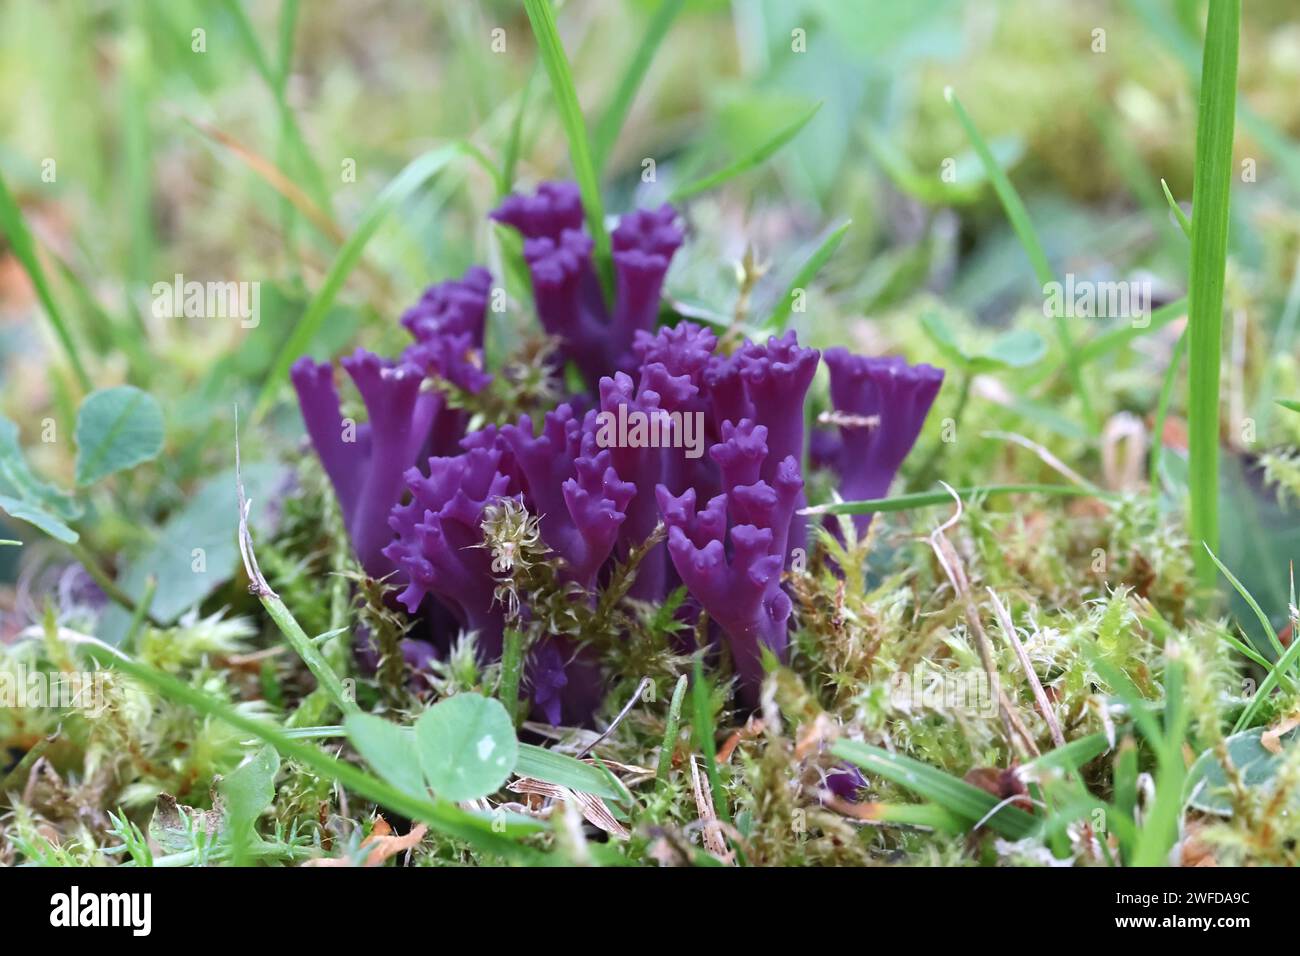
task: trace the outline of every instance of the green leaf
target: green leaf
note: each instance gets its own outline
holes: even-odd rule
[[[18,441],[19,433],[18,426],[6,418],[0,417],[0,509],[13,517],[27,522],[60,541],[75,544],[79,535],[66,524],[80,517],[82,510],[78,502],[55,486],[41,480],[30,470]]]
[[[81,650],[105,667],[111,666],[144,683],[165,697],[254,736],[273,746],[283,757],[302,764],[322,776],[401,815],[427,823],[433,828],[505,859],[536,863],[546,860],[545,854],[515,842],[516,837],[536,832],[543,827],[539,822],[523,820],[510,814],[501,819],[463,810],[444,800],[418,799],[349,763],[336,759],[310,743],[293,739],[281,728],[262,719],[254,718],[166,673],[139,663],[102,644],[81,644]]]
[[[132,386],[119,386],[96,391],[87,397],[79,409],[75,434],[77,447],[76,468],[76,484],[83,487],[111,474],[157,457],[163,447],[164,425],[161,406],[152,396]]]
[[[460,693],[432,705],[416,722],[415,733],[419,762],[427,781],[438,797],[455,802],[479,799],[498,790],[515,768],[518,757],[518,745],[513,724],[501,701],[472,693]]]
[[[1229,758],[1246,789],[1260,789],[1265,795],[1275,787],[1277,775],[1286,757],[1286,753],[1274,754],[1262,744],[1263,728],[1256,728],[1245,732],[1232,735],[1225,741]],[[1185,792],[1189,803],[1202,812],[1230,817],[1233,807],[1231,799],[1227,792],[1229,785],[1225,769],[1213,747],[1202,753],[1190,768],[1185,785]],[[1279,738],[1288,748],[1295,744],[1300,729],[1293,729]]]
[[[0,509],[12,517],[26,522],[30,524],[59,541],[69,544],[79,541],[79,534],[69,527],[56,516],[45,510],[40,505],[18,499],[5,495],[0,495]]]
[[[815,116],[822,104],[819,102],[800,118],[763,143],[749,154],[713,173],[677,188],[670,196],[670,202],[677,202],[713,188],[739,175],[759,166],[795,137]]]
[[[937,312],[928,311],[921,316],[922,329],[949,362],[968,372],[981,373],[1029,366],[1039,361],[1046,352],[1046,344],[1038,333],[1028,329],[1014,329],[1002,334],[981,351],[975,352],[960,344],[952,330]]]
[[[513,772],[521,776],[526,776],[604,798],[621,801],[625,795],[612,785],[605,773],[597,767],[556,751],[529,744],[519,743],[518,748],[518,760]]]
[[[774,329],[778,333],[784,330],[790,316],[796,296],[800,290],[805,290],[839,247],[845,233],[852,223],[851,219],[830,232],[799,270],[766,322],[765,327]]]
[[[1300,400],[1282,399],[1276,399],[1275,401],[1279,406],[1292,411],[1300,413]]]
[[[150,609],[153,619],[164,623],[172,621],[197,604],[232,576],[239,559],[237,545],[237,509],[234,503],[235,475],[230,469],[205,482],[182,509],[172,515],[158,532],[152,546],[129,563],[119,582],[126,593],[137,599],[145,593],[147,579],[152,575],[158,583]],[[252,501],[269,500],[285,474],[279,467],[268,464],[245,465],[242,475],[247,496]]]
[[[252,823],[272,804],[275,794],[274,781],[280,767],[279,753],[272,747],[268,745],[262,747],[249,759],[221,780],[218,788],[225,800],[228,813],[232,821],[238,824]]]
[[[992,366],[1020,368],[1031,365],[1039,361],[1046,352],[1046,344],[1038,333],[1028,329],[1019,329],[1006,332],[993,341],[978,359],[976,363],[986,363]]]
[[[380,777],[406,794],[419,799],[427,799],[427,790],[421,769],[413,730],[369,714],[359,713],[347,716],[344,723],[349,740],[369,765]]]
[[[916,760],[856,741],[839,740],[830,749],[835,756],[853,763],[865,771],[887,779],[942,807],[973,825],[980,823],[1011,839],[1020,839],[1030,834],[1037,826],[1035,818],[1017,807],[1009,805],[999,806],[999,800],[992,795],[958,778]]]

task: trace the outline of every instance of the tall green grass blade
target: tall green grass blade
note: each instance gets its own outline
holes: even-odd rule
[[[1193,196],[1194,208],[1189,269],[1189,442],[1190,532],[1199,580],[1208,588],[1215,582],[1215,565],[1206,549],[1218,550],[1219,442],[1219,408],[1222,318],[1229,215],[1241,0],[1211,0],[1207,24],[1198,115]]]
[[[832,503],[812,506],[801,511],[804,515],[820,515],[824,514],[847,515],[895,512],[953,503],[953,494],[945,490],[931,492],[919,492],[886,498]],[[1039,494],[1094,497],[1106,499],[1119,497],[1113,493],[1085,486],[1058,484],[991,484],[952,489],[963,499],[978,495]]]
[[[31,281],[34,289],[52,329],[66,356],[82,389],[89,393],[93,386],[62,312],[56,304],[46,276],[38,258],[34,242],[21,211],[7,187],[3,175],[0,175],[0,231],[8,240],[16,257]]]
[[[1022,200],[954,92],[949,87],[945,92],[945,97],[953,108],[974,148],[1020,242],[1029,259],[1039,284],[1043,290],[1055,280],[1048,258]],[[1066,357],[1066,364],[1072,385],[1082,404],[1085,420],[1093,433],[1098,432],[1099,426],[1089,393],[1083,380],[1081,366],[1065,317],[1058,315],[1053,318],[1058,341]]]
[[[619,83],[592,136],[593,161],[598,174],[603,170],[656,52],[676,17],[684,6],[685,0],[662,0],[642,34],[638,48],[621,77]]]
[[[852,221],[850,219],[829,233],[819,246],[800,268],[781,299],[776,305],[763,327],[769,329],[778,334],[784,330],[791,314],[795,300],[800,290],[806,290],[808,286],[837,250]]]
[[[603,204],[599,189],[599,183],[585,124],[568,60],[562,44],[549,0],[524,0],[525,9],[538,45],[539,53],[548,74],[553,95],[570,149],[570,158],[582,198],[588,230],[592,238],[595,259],[607,299],[612,298],[613,286],[610,239],[605,226]]]
[[[819,102],[803,116],[760,145],[756,150],[713,173],[678,187],[669,197],[671,202],[678,202],[713,188],[759,166],[796,137],[818,112],[823,104]]]
[[[1021,839],[1033,832],[1038,825],[1033,816],[1012,805],[1001,805],[996,797],[958,778],[916,760],[856,741],[841,740],[832,745],[831,754],[852,763],[867,772],[882,777],[930,801],[966,821],[968,825],[982,824],[1011,839]]]
[[[455,142],[427,152],[416,158],[388,183],[367,210],[359,225],[336,255],[320,288],[312,299],[276,358],[264,383],[254,410],[254,419],[260,419],[267,412],[284,384],[290,366],[310,345],[348,276],[360,260],[366,245],[390,213],[457,156],[474,154],[463,143]]]

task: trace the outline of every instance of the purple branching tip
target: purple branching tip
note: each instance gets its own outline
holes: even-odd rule
[[[637,332],[653,330],[658,317],[662,289],[673,255],[683,242],[683,233],[676,223],[677,213],[666,203],[657,210],[638,210],[623,216],[611,236],[615,271],[617,299],[610,331],[611,341],[610,358],[619,363],[625,361],[633,346]]]
[[[574,182],[542,182],[534,195],[510,194],[498,208],[490,213],[491,218],[511,226],[527,239],[545,237],[556,239],[566,230],[578,231],[582,228],[584,215],[579,189]]]
[[[458,280],[450,280],[430,286],[423,294],[419,301],[403,314],[401,321],[417,341],[424,341],[442,334],[468,333],[472,344],[477,348],[483,345],[485,317],[492,281],[491,273],[483,267],[473,266]]]
[[[743,381],[746,395],[753,408],[753,418],[768,429],[767,441],[769,456],[763,477],[769,478],[780,462],[790,455],[801,461],[803,456],[805,396],[817,369],[820,353],[815,349],[799,347],[795,332],[791,330],[780,338],[770,337],[766,345],[746,343],[737,354],[740,377]]]
[[[592,241],[584,232],[568,230],[553,238],[546,236],[525,240],[524,257],[529,267],[538,317],[545,330],[559,340],[561,353],[575,363],[588,381],[595,381],[607,367],[608,337],[600,288],[591,260]]]
[[[666,205],[655,211],[636,211],[623,217],[611,236],[616,299],[612,312],[606,305],[592,261],[592,241],[583,229],[583,211],[577,187],[570,183],[542,183],[534,196],[511,194],[491,216],[512,226],[525,238],[524,257],[530,271],[537,313],[545,330],[560,340],[562,354],[574,362],[592,387],[628,362],[636,332],[652,330],[657,319],[663,283],[674,253],[684,239],[673,208]]]
[[[502,451],[475,448],[458,456],[428,459],[428,477],[413,467],[404,476],[413,496],[410,502],[393,508],[389,523],[398,536],[383,552],[397,566],[406,586],[398,598],[413,615],[427,595],[432,594],[456,615],[462,626],[479,632],[479,650],[490,660],[500,656],[503,626],[502,610],[493,604],[495,581],[492,573],[490,552],[483,546],[482,517],[486,505],[509,494],[511,481],[502,470]]]
[[[594,585],[597,572],[611,554],[637,486],[621,480],[612,463],[610,450],[596,450],[593,433],[578,420],[568,404],[546,414],[540,435],[534,435],[533,424],[527,417],[500,430],[501,438],[511,450],[520,474],[526,503],[532,512],[541,516],[542,539],[566,561],[572,579],[589,588]]]
[[[727,491],[711,499],[698,513],[694,488],[677,497],[661,484],[656,490],[658,507],[669,530],[668,551],[674,567],[690,593],[722,629],[740,678],[742,695],[750,705],[755,702],[763,674],[761,659],[764,646],[783,660],[788,642],[787,625],[792,603],[780,586],[788,529],[803,487],[796,460],[790,455],[775,470],[772,483],[762,480],[744,484],[727,484]],[[711,453],[727,478],[748,478],[763,462],[755,460],[761,448],[761,427],[742,420]]]
[[[854,803],[858,802],[860,793],[867,785],[867,781],[858,768],[848,763],[839,763],[825,774],[825,784],[828,790],[837,797],[843,800]]]
[[[357,559],[369,575],[382,576],[392,571],[381,551],[391,538],[386,515],[402,496],[404,471],[414,462],[440,404],[438,395],[421,392],[422,372],[414,363],[389,361],[361,349],[341,362],[362,396],[369,420],[361,425],[342,419],[332,368],[303,357],[290,370],[307,430],[334,487]]]
[[[943,382],[944,370],[926,364],[910,365],[901,357],[868,357],[855,355],[840,347],[827,350],[826,360],[830,373],[830,396],[833,407],[841,417],[842,444],[836,465],[841,478],[841,496],[847,500],[883,498],[916,439]],[[859,533],[865,532],[871,520],[870,514],[853,517]]]

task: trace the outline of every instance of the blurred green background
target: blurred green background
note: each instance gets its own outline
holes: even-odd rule
[[[832,228],[852,223],[793,323],[805,339],[943,364],[918,318],[933,311],[970,342],[987,342],[1006,327],[1041,329],[1050,348],[1037,367],[988,376],[976,385],[967,418],[980,429],[1014,431],[1042,444],[1091,479],[1102,481],[1103,451],[1080,427],[1079,396],[1055,373],[1065,357],[1042,323],[1042,291],[942,91],[951,85],[1023,195],[1058,275],[1150,281],[1163,302],[1185,294],[1187,250],[1160,189],[1161,178],[1185,205],[1190,196],[1203,3],[1183,0],[984,0],[741,0],[684,3],[654,59],[604,167],[603,189],[610,214],[660,201],[682,183],[748,154],[821,104],[809,124],[765,164],[683,204],[691,240],[674,263],[668,294],[680,312],[724,322],[734,313],[745,250],[769,268],[753,287],[753,312],[773,302]],[[497,171],[518,135],[517,186],[570,175],[568,148],[521,4],[508,2],[253,2],[232,0],[0,0],[0,170],[22,209],[96,385],[131,382],[163,400],[168,419],[167,455],[99,494],[85,528],[95,547],[137,553],[201,482],[230,468],[233,405],[249,406],[340,246],[392,178],[412,159],[444,142],[468,140]],[[1254,164],[1254,180],[1234,182],[1224,395],[1225,557],[1274,614],[1285,605],[1284,559],[1298,552],[1300,530],[1259,479],[1257,453],[1300,441],[1300,417],[1273,412],[1272,397],[1300,395],[1296,340],[1300,173],[1300,10],[1291,0],[1249,0],[1243,22],[1237,162]],[[426,285],[483,261],[501,277],[503,252],[485,217],[501,189],[480,163],[456,160],[384,219],[309,348],[323,357],[360,342],[378,350],[403,338],[395,319]],[[0,412],[19,423],[30,460],[42,475],[69,485],[73,458],[68,442],[39,440],[47,416],[70,432],[79,393],[23,271],[0,239]],[[596,126],[660,6],[643,0],[570,0],[556,10],[589,128]],[[1102,419],[1127,411],[1149,427],[1181,319],[1099,359],[1087,374]],[[150,286],[180,273],[190,280],[261,281],[261,324],[153,316]],[[945,458],[943,477],[953,483],[1041,478],[1043,463],[997,442],[966,440]],[[295,457],[297,414],[289,402],[245,438],[247,455]],[[1179,508],[1180,384],[1167,428],[1167,508]],[[918,447],[927,448],[956,399],[952,380]],[[0,579],[14,579],[18,549],[0,549]],[[1076,319],[1076,342],[1107,332],[1104,323]],[[488,350],[509,350],[508,328],[495,328]],[[530,321],[518,295],[509,321]],[[1258,426],[1249,442],[1238,427],[1247,416]]]

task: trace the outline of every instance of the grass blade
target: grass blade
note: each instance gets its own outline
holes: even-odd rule
[[[800,513],[806,515],[819,515],[824,514],[847,515],[895,512],[953,503],[953,494],[946,490],[931,492],[920,492],[885,498],[824,504],[803,509]],[[1098,489],[1077,485],[1055,484],[991,484],[953,489],[957,495],[963,498],[979,495],[1019,494],[1025,493],[1113,498],[1118,495]]]
[[[60,343],[82,389],[89,393],[93,386],[62,313],[55,303],[47,278],[37,256],[34,243],[21,211],[7,187],[3,175],[0,175],[0,231],[8,240],[16,257],[30,279],[55,336]]]
[[[592,237],[596,262],[607,297],[612,297],[613,287],[610,239],[605,227],[603,207],[596,170],[570,67],[558,31],[549,0],[525,0],[525,8],[538,45],[539,52],[548,74],[553,94],[570,149],[570,157],[583,202],[588,230]]]
[[[1169,187],[1166,181],[1162,178],[1160,181],[1164,196],[1184,235],[1190,240],[1192,234],[1190,222],[1180,206],[1175,200]]]
[[[358,263],[366,245],[390,213],[454,158],[471,152],[464,143],[456,142],[425,153],[413,160],[386,186],[368,209],[360,224],[336,255],[322,284],[280,351],[264,383],[254,410],[254,419],[260,419],[267,412],[285,381],[290,366],[309,346],[351,271]]]
[[[1250,608],[1260,623],[1273,649],[1279,658],[1285,654],[1286,649],[1280,640],[1267,616],[1253,596],[1219,558],[1213,551],[1209,551],[1207,546],[1208,553],[1215,566],[1225,577]]]
[[[257,37],[257,32],[244,10],[240,0],[222,0],[222,4],[233,18],[238,37],[257,71],[272,93],[281,125],[281,135],[294,156],[299,172],[307,181],[307,185],[317,206],[332,216],[332,204],[322,173],[304,139],[299,126],[286,98],[282,70],[287,64],[276,67],[271,64]],[[280,41],[282,49],[285,41],[281,36]]]
[[[682,186],[675,190],[669,197],[671,202],[677,202],[713,188],[731,179],[760,165],[793,139],[819,111],[822,104],[819,102],[805,115],[759,146],[756,150],[713,173]]]
[[[1183,298],[1169,303],[1152,312],[1148,323],[1143,326],[1130,324],[1098,334],[1078,349],[1078,360],[1080,368],[1126,345],[1136,339],[1155,332],[1186,314],[1188,302]]]
[[[567,755],[532,744],[520,743],[514,773],[563,786],[607,799],[623,801],[624,793],[608,781],[607,771]]]
[[[284,730],[263,720],[250,717],[169,675],[128,658],[109,646],[96,642],[84,644],[86,652],[101,665],[123,672],[171,700],[189,707],[204,716],[213,717],[274,747],[282,757],[302,764],[365,798],[505,859],[536,863],[544,859],[542,854],[493,831],[493,822],[470,813],[444,801],[421,800],[350,764],[327,755],[315,746],[301,742]]]
[[[1048,258],[1021,198],[952,89],[945,89],[945,97],[953,108],[1002,204],[1014,231],[1030,261],[1040,286],[1044,289],[1055,280]],[[1079,360],[1065,318],[1057,314],[1054,321],[1058,341],[1066,357],[1066,364],[1072,384],[1082,403],[1085,419],[1093,433],[1098,432],[1098,424],[1089,393],[1084,384]]]
[[[1204,51],[1197,128],[1189,273],[1189,443],[1190,529],[1198,577],[1205,586],[1213,587],[1216,568],[1207,549],[1218,549],[1219,439],[1219,409],[1222,314],[1226,263],[1241,0],[1210,0]]]
[[[676,747],[680,726],[680,720],[685,694],[688,684],[688,678],[683,674],[678,678],[670,703],[668,716],[656,766],[656,778],[661,782],[666,781],[671,769],[672,757]]]
[[[592,154],[597,173],[603,170],[633,103],[637,92],[649,68],[655,53],[684,4],[684,0],[662,0],[642,34],[642,38],[592,136]]]
[[[764,327],[773,330],[773,334],[780,334],[786,327],[798,291],[806,288],[837,250],[845,233],[852,224],[850,219],[831,232],[823,241],[798,271],[784,295],[768,318]]]
[[[1011,839],[1020,839],[1030,834],[1038,825],[1034,817],[1015,806],[1001,805],[996,797],[958,778],[916,760],[856,741],[841,740],[832,745],[831,752],[834,756],[851,762],[866,772],[882,777],[938,805],[972,825],[984,825]]]

